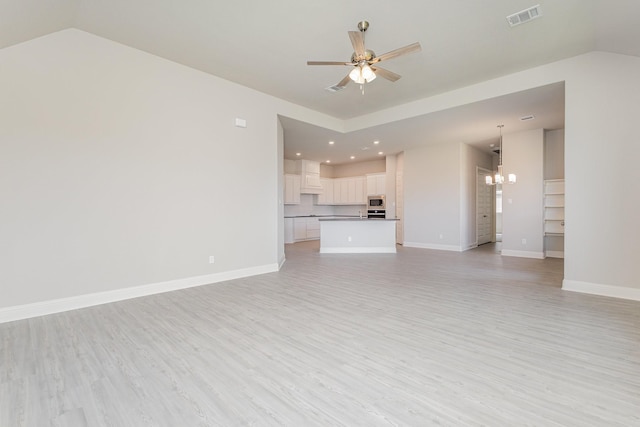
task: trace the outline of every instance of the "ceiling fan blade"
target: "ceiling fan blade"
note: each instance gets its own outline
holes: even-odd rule
[[[353,64],[349,62],[339,61],[307,61],[307,65],[353,65]]]
[[[335,85],[335,86],[340,87],[345,87],[351,80],[349,76],[349,74],[347,74],[340,82]]]
[[[362,32],[356,31],[349,31],[348,33],[356,55],[359,58],[364,57],[365,48],[364,47],[364,40]]]
[[[405,54],[421,51],[421,47],[419,42],[417,42],[407,46],[390,51],[377,57],[372,59],[371,63],[376,63],[384,60],[388,60]]]
[[[401,78],[401,76],[400,75],[385,69],[378,67],[373,67],[373,66],[370,68],[374,71],[376,75],[384,78],[393,82],[394,82]]]

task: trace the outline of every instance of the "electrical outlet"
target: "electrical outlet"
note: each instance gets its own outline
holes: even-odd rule
[[[524,238],[520,241],[522,241],[522,245],[526,245],[527,244],[527,240],[528,239]]]
[[[348,236],[348,242],[352,242],[352,237],[350,236]]]
[[[443,233],[439,234],[439,239],[441,239],[442,241],[443,237],[443,234],[441,234]]]
[[[212,264],[215,262],[215,258],[214,256],[210,256],[209,259],[209,263]]]

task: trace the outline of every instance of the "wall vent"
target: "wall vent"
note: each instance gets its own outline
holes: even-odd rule
[[[521,117],[520,116],[520,120],[523,121],[527,121],[535,119],[535,116],[533,115],[529,115]]]
[[[542,12],[539,4],[508,16],[506,18],[510,26],[513,27],[527,22],[542,16]]]
[[[343,90],[346,86],[342,86],[334,85],[326,88],[324,89],[326,90],[333,93]]]

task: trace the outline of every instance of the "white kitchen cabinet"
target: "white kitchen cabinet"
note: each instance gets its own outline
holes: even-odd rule
[[[356,191],[356,184],[355,179],[349,178],[344,181],[346,181],[347,191],[347,198],[348,202],[354,202],[357,200]]]
[[[320,226],[319,219],[317,218],[307,218],[306,225],[307,234],[306,237],[307,240],[315,240],[320,238]]]
[[[337,179],[323,178],[320,179],[323,190],[318,196],[317,205],[366,205],[366,178],[363,176],[356,176],[358,177],[336,178]]]
[[[344,194],[342,190],[344,186],[344,180],[339,178],[333,180],[334,196],[334,204],[337,205],[341,204],[345,201],[347,196],[346,193],[346,188]]]
[[[286,174],[284,180],[284,204],[300,204],[300,197],[301,177],[298,175],[290,174]]]
[[[544,180],[544,231],[545,235],[564,235],[564,230],[565,220],[564,216],[565,194],[564,179],[558,180]]]
[[[320,225],[318,217],[299,217],[297,218],[291,218],[293,226],[292,227],[293,231],[292,242],[295,241],[295,242],[309,240],[316,240],[320,238]],[[286,241],[286,234],[287,228],[285,223],[285,243],[292,243]]]
[[[307,218],[293,218],[294,224],[294,241],[301,241],[307,239],[307,221],[306,223]]]
[[[367,191],[366,190],[366,179],[363,175],[362,177],[357,177],[353,178],[355,182],[355,197],[354,202],[357,204],[366,204]]]
[[[306,194],[319,194],[323,191],[320,182],[320,166],[319,162],[307,160],[298,160],[296,163],[296,171],[301,175],[301,193]]]
[[[339,178],[333,179],[333,205],[362,205],[366,204],[365,185],[365,177],[348,177],[346,178]]]
[[[346,178],[339,178],[334,180],[334,204],[337,205],[348,204],[349,199],[348,198],[348,184]]]
[[[386,174],[382,173],[378,174],[370,174],[366,175],[366,187],[367,195],[386,195]]]
[[[320,182],[322,187],[322,193],[318,194],[317,205],[334,205],[334,180],[329,178],[320,178]]]

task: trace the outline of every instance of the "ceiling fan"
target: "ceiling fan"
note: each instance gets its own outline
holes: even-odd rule
[[[420,51],[421,47],[418,42],[399,48],[378,56],[371,49],[365,49],[364,40],[364,34],[369,27],[368,21],[362,21],[357,24],[358,31],[349,31],[348,34],[354,49],[350,62],[336,61],[307,61],[307,65],[344,65],[353,67],[349,74],[342,79],[335,87],[342,89],[351,81],[362,85],[366,82],[372,82],[378,75],[393,82],[397,81],[401,76],[395,73],[379,67],[377,64],[382,61],[391,59],[406,54]]]

